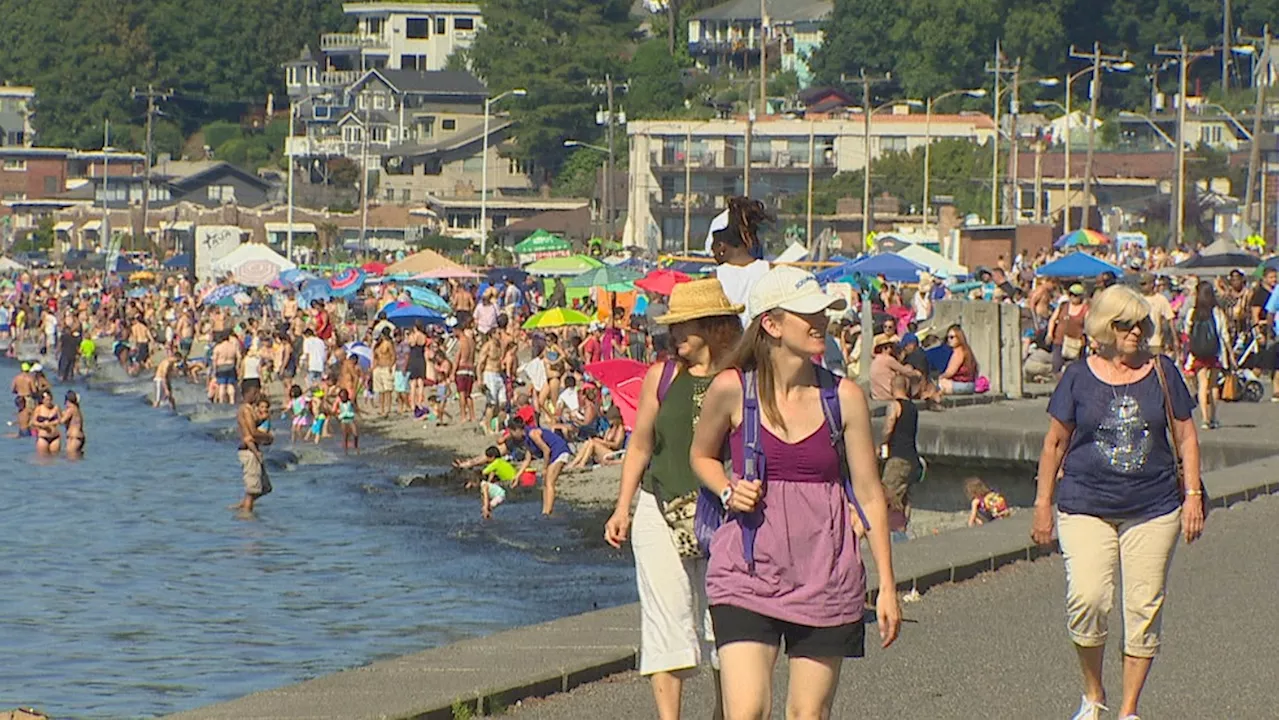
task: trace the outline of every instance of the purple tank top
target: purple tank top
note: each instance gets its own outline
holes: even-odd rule
[[[815,627],[829,627],[860,621],[863,612],[866,585],[860,550],[850,523],[849,505],[841,484],[838,453],[831,445],[828,429],[824,423],[805,439],[795,444],[784,443],[766,428],[761,427],[761,446],[766,458],[763,521],[757,531],[754,549],[755,573],[750,573],[744,556],[742,530],[735,515],[731,515],[712,537],[706,579],[709,604],[734,605],[779,620]],[[743,473],[743,434],[739,427],[729,435],[735,477]]]

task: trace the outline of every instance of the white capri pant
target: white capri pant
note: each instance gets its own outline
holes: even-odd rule
[[[708,660],[713,668],[718,666],[707,603],[705,579],[706,558],[680,558],[668,526],[659,509],[654,495],[641,488],[633,520],[631,542],[635,559],[637,583],[641,609],[641,630],[640,673],[644,675],[694,668]]]
[[[1161,616],[1168,573],[1181,526],[1179,508],[1167,514],[1146,520],[1119,521],[1078,514],[1058,513],[1058,534],[1065,561],[1067,580],[1066,607],[1068,629],[1074,643],[1083,647],[1099,647],[1106,644],[1108,616],[1113,604],[1116,571],[1120,570],[1125,635],[1124,654],[1134,657],[1149,658],[1157,654],[1160,642]]]

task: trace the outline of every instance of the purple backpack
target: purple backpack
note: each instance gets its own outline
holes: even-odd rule
[[[845,493],[866,530],[870,531],[870,524],[853,490],[843,435],[842,417],[838,395],[838,378],[831,371],[816,365],[815,370],[819,381],[821,401],[832,444],[838,454],[842,485]],[[763,480],[765,473],[765,455],[760,443],[761,419],[756,371],[749,371],[740,374],[743,386],[743,410],[742,421],[744,457],[744,480]],[[719,498],[707,488],[701,487],[697,500],[694,521],[695,535],[704,552],[708,554],[712,536],[724,522],[726,512]],[[759,508],[754,512],[739,517],[739,524],[742,528],[744,553],[749,567],[754,570],[754,544],[757,531],[763,521],[763,512]],[[674,376],[675,362],[669,359],[664,366],[657,393],[659,403],[663,400]]]

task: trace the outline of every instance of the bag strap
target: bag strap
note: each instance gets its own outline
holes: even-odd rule
[[[760,480],[763,484],[765,473],[765,460],[760,441],[762,423],[759,402],[757,373],[753,369],[740,373],[743,390],[743,405],[741,427],[743,442],[743,480],[748,481]],[[745,559],[749,573],[754,573],[754,547],[757,530],[763,522],[763,510],[758,506],[754,511],[739,517]]]
[[[675,359],[669,358],[664,362],[663,369],[657,390],[657,397],[660,404],[664,401],[666,395],[673,381],[677,367]]]
[[[852,484],[852,474],[848,464],[847,451],[844,439],[844,431],[838,391],[838,379],[829,369],[814,365],[819,382],[822,407],[828,428],[833,449],[837,452],[843,488],[849,502],[857,514],[864,528],[869,532],[870,524],[854,492]]]
[[[1181,447],[1175,429],[1175,423],[1176,419],[1173,411],[1169,387],[1161,357],[1157,355],[1155,359],[1155,371],[1161,388],[1167,427],[1173,450],[1175,469],[1175,474],[1181,487],[1184,482],[1184,476],[1181,455]]]

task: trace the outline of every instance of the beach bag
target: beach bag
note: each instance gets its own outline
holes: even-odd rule
[[[1186,489],[1185,468],[1181,456],[1181,445],[1174,430],[1175,416],[1173,411],[1168,382],[1161,357],[1157,356],[1155,360],[1155,370],[1161,389],[1168,433],[1175,466],[1175,474],[1181,497],[1185,500],[1186,496]],[[1209,517],[1210,505],[1207,491],[1201,478],[1201,499],[1203,517],[1206,523]]]
[[[661,494],[659,487],[655,484],[653,488],[658,508],[668,526],[674,544],[680,557],[685,558],[695,558],[704,556],[704,547],[700,544],[695,531],[695,517],[699,507],[701,494],[711,494],[705,489],[694,490],[666,500]],[[676,362],[673,358],[665,361],[657,390],[657,395],[660,405],[665,398],[676,372]],[[714,501],[719,504],[718,497]]]
[[[1083,347],[1084,341],[1082,337],[1076,338],[1068,336],[1063,337],[1061,354],[1064,360],[1075,360],[1080,357]]]
[[[990,391],[990,380],[985,376],[980,376],[975,380],[974,387],[974,392],[977,394],[984,394]]]
[[[1227,373],[1224,377],[1221,389],[1221,400],[1228,402],[1234,402],[1239,400],[1241,396],[1241,387],[1237,376],[1233,373]]]
[[[1214,360],[1218,358],[1220,347],[1220,341],[1215,318],[1210,314],[1208,318],[1197,320],[1193,323],[1189,337],[1189,352],[1195,358],[1201,360]]]
[[[833,448],[837,451],[842,485],[847,499],[854,510],[864,532],[870,531],[870,524],[853,491],[843,436],[843,426],[838,394],[838,378],[826,368],[814,366],[819,381],[821,402]],[[756,371],[742,372],[743,398],[742,422],[744,461],[742,479],[747,481],[764,480],[766,459],[760,441],[762,423],[759,402]],[[704,549],[709,548],[711,537],[723,522],[726,513],[720,499],[704,488],[699,496],[695,520],[695,532]],[[738,521],[742,530],[744,554],[750,572],[754,572],[754,546],[757,530],[763,522],[763,511],[758,508],[754,512],[740,516]]]

